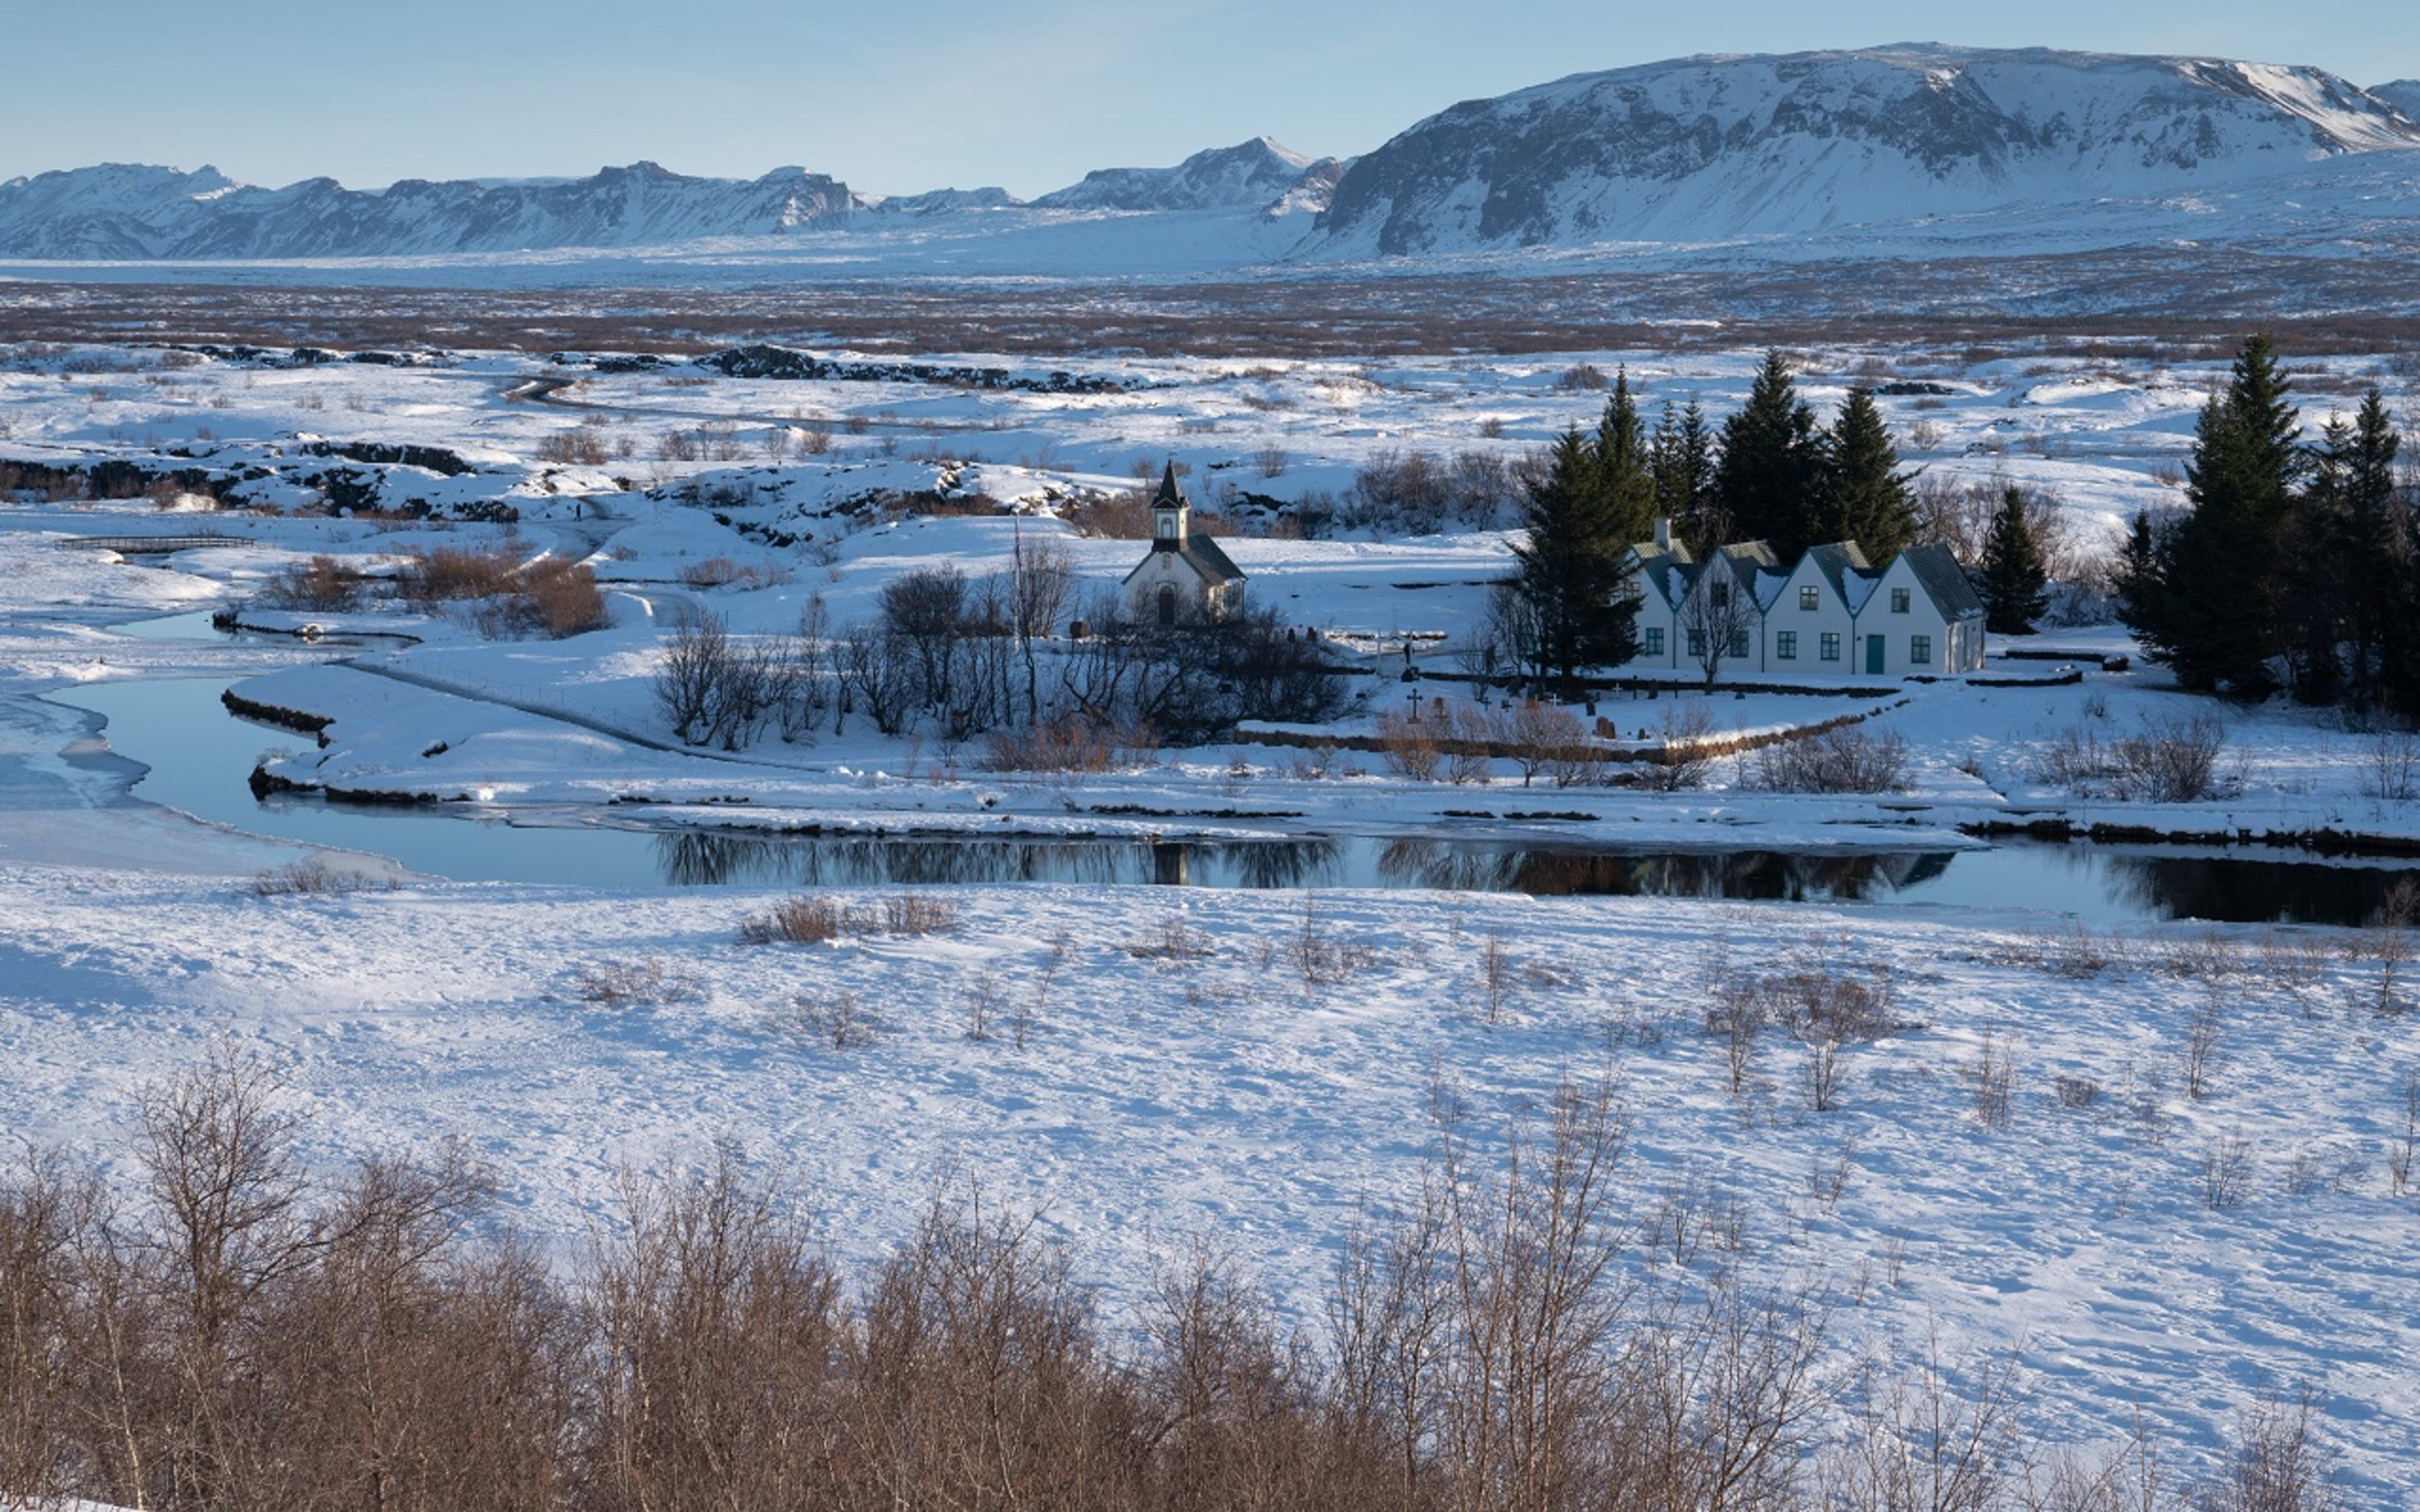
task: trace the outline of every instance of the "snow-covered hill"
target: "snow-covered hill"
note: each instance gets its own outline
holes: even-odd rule
[[[1573,77],[1497,99],[1464,102],[1417,124],[1355,162],[1338,186],[1319,240],[1324,255],[1412,254],[1610,241],[1683,241],[1801,233],[1850,224],[1993,210],[2026,201],[2047,206],[2240,181],[2349,153],[2420,149],[2420,125],[2374,96],[2319,69],[2202,59],[1960,49],[1929,44],[1773,56],[1708,56]]]
[[[2420,123],[2420,79],[2405,79],[2373,86],[2367,91],[2375,98],[2395,107],[2408,118]]]
[[[1092,171],[1079,183],[1040,197],[1033,204],[1045,208],[1140,211],[1192,210],[1261,210],[1326,180],[1333,182],[1334,160],[1315,161],[1262,136],[1233,147],[1199,151],[1172,168],[1110,168]],[[1324,194],[1318,203],[1295,208],[1325,208]]]
[[[0,182],[0,255],[62,259],[182,259],[411,255],[655,244],[700,238],[782,234],[845,224],[851,204],[847,185],[799,167],[783,167],[749,181],[689,177],[644,162],[572,180],[398,182],[381,191],[350,191],[330,178],[314,178],[279,189],[240,185],[209,167],[189,174],[167,168],[110,164]]]

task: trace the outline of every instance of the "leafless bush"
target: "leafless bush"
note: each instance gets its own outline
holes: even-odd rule
[[[881,928],[888,933],[910,936],[953,933],[960,926],[956,904],[948,899],[928,893],[907,893],[889,896],[880,901]]]
[[[751,590],[778,585],[788,580],[787,573],[778,568],[741,563],[732,558],[719,556],[684,563],[678,575],[683,585],[699,591],[736,585]]]
[[[788,943],[823,945],[858,932],[849,911],[837,900],[825,896],[808,896],[782,900],[768,914],[744,921],[738,930],[741,942],[749,944]]]
[[[2249,1197],[2255,1172],[2254,1151],[2250,1141],[2238,1131],[2231,1131],[2206,1143],[2200,1159],[2201,1195],[2204,1205],[2212,1210],[2229,1210],[2240,1206]]]
[[[835,1052],[864,1048],[876,1042],[886,1026],[877,1014],[870,1011],[857,993],[844,992],[832,995],[801,994],[795,998],[781,1026],[804,1034]]]
[[[2412,925],[2420,911],[2420,887],[2408,877],[2398,880],[2386,893],[2377,924],[2364,933],[2363,940],[2380,969],[2374,1010],[2384,1017],[2399,1015],[2404,1006],[2398,993],[2401,971],[2416,951]]]
[[[2005,1032],[1985,1032],[1975,1063],[1966,1070],[1978,1119],[1986,1127],[1996,1132],[2006,1130],[2011,1119],[2017,1077],[2013,1036]]]
[[[2372,733],[2366,752],[2362,790],[2365,795],[2390,801],[2408,801],[2420,796],[2420,733],[2389,726]]]
[[[1419,781],[1435,781],[1445,755],[1435,722],[1388,711],[1381,715],[1376,722],[1381,757],[1390,771],[1401,777]]]
[[[2200,716],[2188,719],[2147,722],[2138,733],[2105,741],[2088,726],[2071,726],[2045,743],[2035,760],[2038,779],[2085,796],[2159,803],[2191,802],[2229,794],[2235,785],[2221,779],[2220,762],[2226,747],[2225,725],[2211,717]]]
[[[1854,726],[1839,726],[1807,738],[1782,741],[1758,748],[1743,765],[1745,786],[1765,791],[1831,794],[1872,794],[1900,791],[1907,784],[1905,739],[1895,733],[1878,738]]]
[[[1485,1003],[1485,1022],[1491,1026],[1500,1023],[1504,1007],[1513,988],[1515,977],[1513,963],[1501,931],[1490,930],[1481,936],[1479,949],[1480,976]]]
[[[611,460],[606,440],[592,427],[580,427],[552,432],[541,440],[535,450],[535,457],[542,462],[587,466],[601,466]]]
[[[1273,442],[1257,448],[1252,455],[1255,467],[1263,478],[1273,480],[1284,475],[1291,460],[1285,448]]]
[[[322,857],[313,856],[260,872],[253,880],[251,890],[256,897],[334,896],[359,892],[381,884],[359,870],[332,868]]]
[[[258,594],[259,601],[270,607],[325,612],[346,612],[357,608],[363,588],[360,575],[342,566],[334,557],[322,554],[273,575],[263,583]]]
[[[2190,1017],[2182,1065],[2184,1083],[2188,1096],[2197,1101],[2211,1093],[2220,1064],[2226,1032],[2226,999],[2218,990],[2207,991]]]
[[[1665,792],[1692,791],[1703,787],[1714,763],[1708,745],[1716,725],[1712,710],[1701,699],[1668,703],[1661,714],[1658,735],[1663,760],[1637,764],[1633,769],[1639,787]]]
[[[2055,1088],[2060,1107],[2071,1110],[2084,1110],[2091,1108],[2100,1101],[2102,1091],[2101,1083],[2095,1078],[2069,1073],[2060,1073],[2055,1077]]]
[[[2412,1190],[2415,1176],[2420,1176],[2420,1071],[2406,1069],[2397,1086],[2397,1130],[2389,1144],[2387,1158],[2393,1194],[2400,1197]]]
[[[575,991],[582,1001],[606,1007],[636,1006],[690,1001],[702,995],[694,977],[666,965],[660,957],[649,957],[640,961],[606,962],[583,965],[575,972]]]
[[[1316,896],[1306,892],[1299,927],[1286,938],[1283,948],[1287,962],[1308,988],[1342,984],[1375,965],[1378,954],[1373,946],[1326,923],[1318,913]]]
[[[1161,918],[1140,937],[1125,946],[1127,954],[1133,958],[1178,962],[1204,959],[1215,952],[1207,933],[1187,924],[1180,915],[1171,914]]]
[[[983,765],[994,771],[1060,772],[1103,772],[1137,764],[1156,743],[1146,731],[1112,731],[1077,713],[1067,713],[1024,728],[1002,728],[985,733]]]
[[[2290,1411],[2273,1399],[2243,1414],[2230,1434],[2226,1475],[2203,1504],[2211,1512],[2330,1512],[2343,1504],[2328,1485],[2326,1454],[2314,1429],[2311,1399],[2305,1395]]]
[[[473,620],[482,632],[491,635],[542,632],[560,638],[599,627],[608,621],[604,601],[592,569],[582,563],[542,556],[526,562],[509,537],[489,549],[438,548],[414,552],[404,563],[397,580],[404,600],[425,612],[435,612],[445,604],[468,600],[481,606]]]
[[[1554,378],[1554,387],[1559,390],[1571,392],[1602,391],[1610,387],[1610,379],[1593,363],[1580,363],[1563,370]]]

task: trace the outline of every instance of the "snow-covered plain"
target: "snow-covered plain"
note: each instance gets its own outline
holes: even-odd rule
[[[1508,764],[1483,789],[1303,770],[1270,747],[1195,749],[1096,779],[1011,779],[951,752],[863,734],[710,758],[670,750],[646,687],[664,620],[710,606],[745,631],[794,628],[812,594],[845,624],[898,571],[943,560],[992,571],[1023,541],[1061,538],[1090,584],[1113,582],[1139,546],[1066,533],[1055,512],[1172,454],[1206,507],[1344,490],[1385,450],[1517,450],[1595,415],[1603,394],[1556,386],[1581,361],[1723,412],[1742,394],[1759,354],[1574,353],[1549,361],[1077,364],[1078,375],[1141,385],[1092,393],[722,378],[689,366],[618,374],[474,354],[421,366],[275,366],[128,349],[23,351],[0,381],[0,457],[55,466],[112,460],[266,471],[248,489],[281,514],[20,501],[0,511],[0,1119],[19,1138],[113,1150],[135,1089],[224,1038],[279,1068],[318,1160],[460,1134],[501,1170],[512,1217],[567,1251],[613,1204],[619,1169],[687,1158],[724,1134],[802,1184],[844,1258],[879,1254],[942,1185],[1033,1203],[1118,1317],[1164,1258],[1203,1236],[1233,1251],[1306,1328],[1354,1211],[1416,1190],[1440,1089],[1490,1142],[1569,1075],[1612,1071],[1635,1117],[1638,1211],[1745,1250],[1761,1273],[1828,1278],[1843,1374],[1860,1354],[2013,1352],[2044,1438],[2106,1443],[2137,1415],[2205,1456],[2241,1408],[2308,1386],[2353,1490],[2382,1506],[2408,1501],[2420,1459],[2420,1213],[2388,1179],[2404,1070],[2420,1064],[2411,1013],[2380,1011],[2385,934],[2175,924],[2084,938],[2052,895],[1997,911],[1381,892],[1255,893],[1041,884],[954,887],[954,930],[815,947],[737,943],[777,895],[451,883],[425,876],[339,897],[256,897],[251,879],[306,852],[126,801],[132,772],[83,716],[39,695],[134,676],[245,676],[248,696],[336,718],[293,775],[477,798],[481,811],[595,812],[605,798],[749,798],[755,822],[1202,833],[1436,829],[1449,811],[1585,810],[1575,834],[1698,844],[1962,843],[1957,825],[2077,807],[2032,775],[2040,741],[2068,727],[2215,713],[2243,762],[2238,795],[2123,817],[2186,832],[2306,827],[2420,834],[2414,804],[2364,794],[2374,741],[2311,713],[2188,701],[2142,669],[2055,688],[1919,685],[1877,695],[1713,697],[1719,725],[1740,730],[1872,708],[1912,745],[1911,791],[1884,802],[1746,794],[1722,767],[1705,792],[1522,791]],[[1807,353],[1807,395],[1826,409],[1853,380],[1932,384],[1885,401],[1916,459],[1946,475],[2052,488],[2088,541],[2164,503],[2214,369],[2119,351],[2086,360],[1876,351]],[[157,638],[110,626],[231,603],[315,551],[379,569],[411,546],[501,540],[505,526],[326,517],[301,511],[332,465],[447,513],[509,502],[522,549],[582,556],[610,584],[614,626],[565,640],[485,641],[465,623],[377,611],[330,625],[419,636],[340,668],[302,641]],[[1466,520],[1415,539],[1231,540],[1255,595],[1351,649],[1451,645],[1507,564],[1504,535]],[[1838,1107],[1812,1107],[1799,1044],[1769,1035],[1736,1097],[1704,1014],[1719,981],[1807,969],[1885,986],[1898,1027],[1853,1050]],[[445,447],[474,466],[461,474],[307,455],[312,440]],[[1020,514],[918,518],[872,506],[876,489],[1009,500]],[[2400,376],[2348,359],[2311,371],[2309,421],[2372,378],[2411,403]],[[2018,1067],[2007,1126],[1978,1117],[1974,1072],[1997,1035]],[[851,994],[880,1021],[871,1043],[832,1050],[806,1011]],[[63,535],[204,534],[225,540],[134,559],[60,544]],[[763,570],[768,587],[697,587],[681,569],[719,556]],[[2186,1055],[2201,1012],[2222,1026],[2204,1096],[2187,1089]],[[1201,933],[1205,955],[1139,955],[1173,917]],[[541,461],[564,432],[602,435],[603,463]],[[1616,725],[1652,727],[1670,698],[1613,702]],[[1512,963],[1492,1013],[1482,957],[1499,937]],[[2042,639],[2096,654],[2123,637],[2079,626]],[[662,438],[705,427],[706,457],[665,457]],[[540,403],[524,385],[541,375],[579,380]],[[991,1037],[968,1036],[974,1002],[991,1003]]]

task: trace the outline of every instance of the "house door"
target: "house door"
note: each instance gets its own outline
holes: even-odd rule
[[[1883,675],[1885,670],[1885,638],[1879,634],[1866,637],[1866,674],[1878,676]]]
[[[1166,627],[1173,626],[1176,623],[1177,611],[1177,596],[1174,587],[1163,584],[1157,592],[1157,618],[1159,625]]]

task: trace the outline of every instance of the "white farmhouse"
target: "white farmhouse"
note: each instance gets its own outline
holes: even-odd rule
[[[1176,482],[1171,460],[1152,503],[1153,537],[1151,552],[1123,579],[1122,595],[1127,615],[1133,622],[1165,626],[1223,619],[1241,604],[1246,577],[1208,535],[1193,531],[1189,517],[1190,507]]]
[[[1654,538],[1632,548],[1624,562],[1627,587],[1638,596],[1637,668],[1701,670],[1707,638],[1721,636],[1720,668],[1726,671],[1895,677],[1956,674],[1982,668],[1984,608],[1963,571],[1945,547],[1913,546],[1877,570],[1854,541],[1816,545],[1786,567],[1764,541],[1722,547],[1701,563],[1670,539],[1668,522],[1658,520]]]

